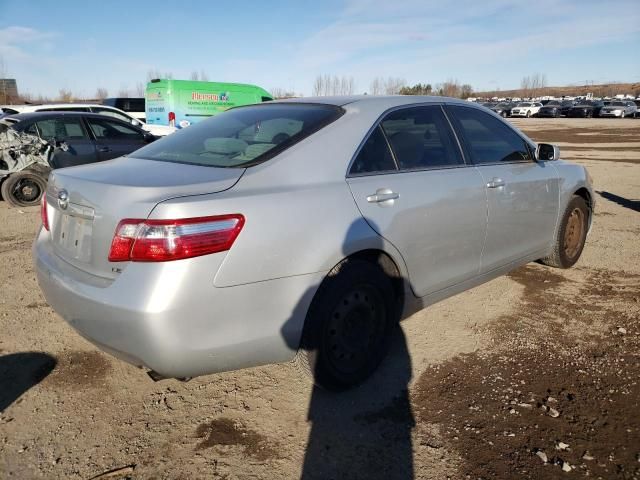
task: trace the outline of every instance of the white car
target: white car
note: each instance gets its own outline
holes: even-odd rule
[[[165,136],[176,131],[175,127],[148,124],[119,109],[113,107],[97,104],[65,103],[57,104],[19,105],[4,106],[2,110],[12,110],[4,112],[14,114],[19,113],[23,113],[53,111],[64,111],[87,112],[95,113],[113,117],[139,127],[155,136]]]
[[[530,117],[536,115],[540,109],[543,105],[537,102],[521,102],[516,105],[511,111],[511,117]]]

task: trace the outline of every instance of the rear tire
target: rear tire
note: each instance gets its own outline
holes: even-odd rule
[[[580,196],[574,195],[568,205],[564,213],[557,237],[554,242],[553,250],[551,255],[542,259],[541,262],[546,265],[564,269],[572,267],[579,259],[584,247],[589,223],[589,218],[590,212],[584,199]]]
[[[342,391],[365,381],[377,368],[388,352],[391,334],[399,319],[395,302],[394,290],[391,280],[379,266],[363,260],[346,259],[335,267],[324,280],[313,300],[306,318],[299,350],[295,362],[299,370],[312,377],[315,384],[328,390]]]
[[[38,205],[46,188],[47,182],[42,176],[36,173],[28,171],[20,171],[12,174],[4,180],[0,188],[2,198],[10,205],[14,207],[26,207]]]

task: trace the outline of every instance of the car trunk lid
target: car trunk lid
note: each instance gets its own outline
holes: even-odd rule
[[[111,244],[117,224],[124,218],[146,219],[157,203],[176,197],[215,193],[229,189],[235,185],[246,169],[238,168],[219,168],[189,165],[127,157],[97,164],[61,169],[52,172],[47,190],[47,209],[53,246],[56,255],[85,272],[105,278],[114,278],[126,266],[126,262],[109,262],[108,257]]]

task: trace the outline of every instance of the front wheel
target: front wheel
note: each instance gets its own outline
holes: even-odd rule
[[[527,118],[531,117],[531,111],[527,111],[526,116]]]
[[[10,205],[14,207],[26,207],[38,205],[43,194],[46,188],[46,180],[41,176],[36,173],[27,171],[20,171],[12,174],[4,180],[0,189],[3,199]]]
[[[620,118],[625,118],[625,111],[622,111],[621,114]]]
[[[337,391],[345,390],[366,380],[377,368],[387,353],[391,334],[398,322],[394,291],[390,278],[376,265],[363,260],[346,259],[334,268],[324,280],[313,300],[305,321],[300,347],[296,359],[297,365],[307,374],[311,376],[316,384],[326,389]]]
[[[588,228],[589,218],[589,210],[585,201],[581,196],[574,195],[568,205],[564,213],[557,236],[554,242],[553,251],[551,255],[540,260],[547,265],[564,269],[572,267],[578,260],[584,248]]]

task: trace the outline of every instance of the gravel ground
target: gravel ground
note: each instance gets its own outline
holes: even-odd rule
[[[521,119],[514,122],[537,141],[560,142],[564,157],[588,166],[598,191],[596,220],[580,262],[565,272],[533,264],[424,310],[404,321],[394,340],[393,351],[379,372],[363,386],[340,396],[317,391],[288,364],[268,366],[195,379],[187,383],[170,380],[155,384],[140,370],[105,355],[74,333],[45,303],[36,285],[29,249],[39,223],[38,209],[11,209],[0,201],[0,478],[88,478],[121,468],[109,478],[225,479],[358,478],[488,479],[523,478],[640,478],[640,198],[640,120]]]

